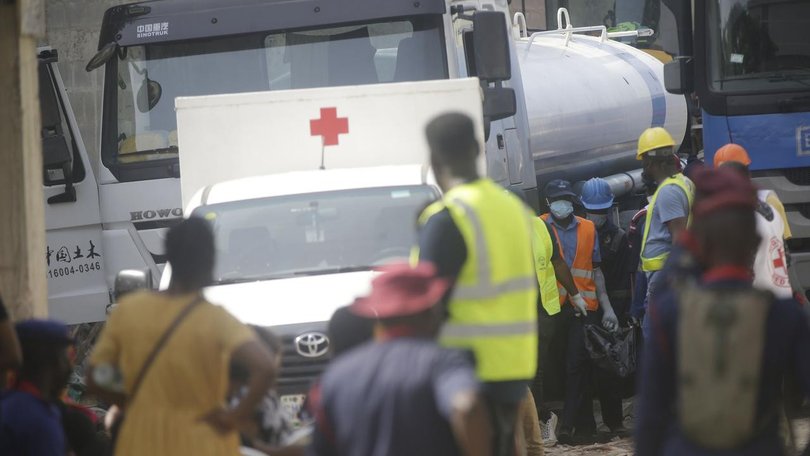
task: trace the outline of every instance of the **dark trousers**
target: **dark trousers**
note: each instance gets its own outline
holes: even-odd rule
[[[515,452],[515,438],[517,426],[519,403],[511,404],[513,403],[494,402],[490,401],[490,408],[494,433],[494,445],[493,456],[513,456]]]
[[[572,429],[578,427],[582,430],[587,430],[593,420],[593,399],[590,387],[592,370],[592,364],[585,349],[584,338],[584,324],[598,324],[598,317],[596,312],[588,312],[588,316],[576,316],[572,306],[565,306],[561,314],[562,320],[559,329],[567,336],[566,357],[565,363],[566,367],[565,399],[560,424],[562,428]]]
[[[537,373],[531,387],[532,393],[534,396],[540,421],[546,422],[550,417],[550,411],[545,402],[544,389],[544,378],[548,380],[549,373],[552,367],[552,362],[551,352],[552,342],[555,338],[562,318],[560,313],[549,316],[542,307],[538,311],[538,366]]]
[[[594,386],[601,408],[603,423],[611,429],[615,429],[623,426],[622,391],[623,387],[621,379],[614,375],[604,370],[597,367],[594,372],[595,381]],[[593,414],[591,413],[591,422],[593,419]]]

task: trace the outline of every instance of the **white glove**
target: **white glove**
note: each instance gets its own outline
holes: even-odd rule
[[[618,320],[616,316],[614,311],[610,308],[603,308],[603,314],[602,323],[603,327],[609,331],[614,332],[618,329]]]
[[[576,315],[587,315],[587,304],[582,296],[578,292],[578,294],[572,296],[571,301],[575,309]]]

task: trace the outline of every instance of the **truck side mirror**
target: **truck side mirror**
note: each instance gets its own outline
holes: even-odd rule
[[[152,289],[152,277],[150,271],[138,270],[133,269],[131,270],[121,270],[116,276],[114,286],[114,300],[117,301],[125,295],[131,292],[143,289],[147,290]]]
[[[53,204],[76,201],[76,193],[73,184],[73,157],[63,130],[62,116],[54,85],[47,67],[47,62],[56,57],[54,56],[41,54],[38,70],[40,96],[41,134],[43,161],[44,183],[63,182],[65,186],[65,192],[48,198],[48,204]]]
[[[690,57],[678,57],[664,65],[664,81],[667,92],[674,94],[685,94],[693,92],[693,59]]]
[[[483,114],[485,118],[490,121],[494,121],[513,116],[517,110],[516,94],[514,90],[510,88],[500,87],[486,87],[482,89],[484,94],[483,107]]]
[[[104,45],[91,59],[87,64],[85,68],[86,72],[90,72],[102,66],[108,61],[115,55],[118,48],[117,43],[113,42],[109,42]]]
[[[473,46],[476,75],[483,81],[494,82],[505,81],[511,79],[511,63],[509,47],[510,34],[507,28],[506,19],[503,13],[491,11],[477,11],[473,17]]]

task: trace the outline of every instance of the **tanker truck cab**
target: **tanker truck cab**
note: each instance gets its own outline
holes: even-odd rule
[[[104,244],[109,263],[107,281],[112,287],[115,272],[122,269],[148,270],[157,283],[165,260],[162,242],[165,232],[181,215],[179,148],[173,101],[178,97],[446,79],[480,76],[490,133],[485,149],[491,177],[502,184],[520,186],[530,195],[538,193],[528,148],[520,81],[509,33],[507,1],[466,2],[439,0],[334,0],[325,4],[317,0],[267,1],[251,0],[197,0],[165,2],[144,2],[112,7],[104,14],[97,55],[88,63],[88,70],[103,71],[104,78],[98,179]]]
[[[110,302],[110,295],[105,275],[108,266],[106,253],[103,248],[98,189],[95,176],[59,71],[57,50],[49,47],[38,48],[38,79],[41,121],[44,208],[46,228],[46,249],[42,252],[48,283],[49,316],[71,324],[100,321],[105,318],[105,311]]]

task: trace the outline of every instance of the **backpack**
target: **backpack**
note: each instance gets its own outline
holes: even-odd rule
[[[681,429],[688,439],[705,448],[715,450],[727,450],[737,448],[755,437],[763,428],[768,415],[758,423],[756,417],[767,313],[774,299],[771,293],[750,288],[714,290],[699,287],[693,283],[686,283],[679,294],[679,306],[677,348],[678,415]]]

